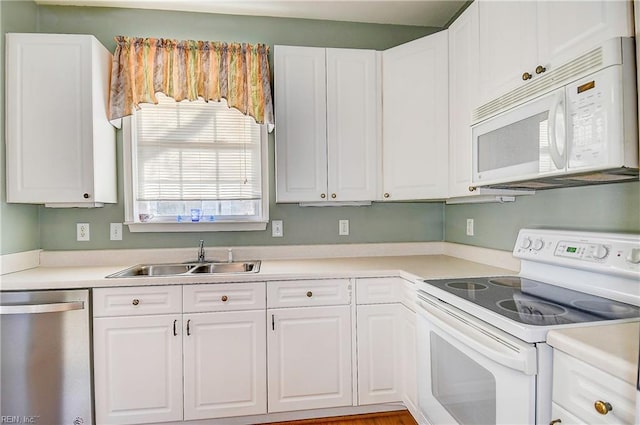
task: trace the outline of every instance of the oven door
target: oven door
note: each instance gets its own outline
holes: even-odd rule
[[[420,291],[418,298],[418,388],[421,425],[428,424],[535,424],[536,370],[536,348],[505,333]]]

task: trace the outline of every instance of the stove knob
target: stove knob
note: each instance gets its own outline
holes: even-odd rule
[[[626,261],[633,264],[640,264],[640,248],[632,248],[626,258]]]
[[[544,244],[543,240],[541,239],[536,239],[533,243],[533,244],[532,248],[537,251],[541,250],[543,248]]]
[[[521,248],[526,249],[527,249],[531,246],[532,242],[530,238],[528,237],[524,237],[521,241]]]
[[[609,253],[609,251],[607,247],[603,245],[598,245],[593,248],[592,254],[594,258],[599,259],[603,259],[607,257]]]

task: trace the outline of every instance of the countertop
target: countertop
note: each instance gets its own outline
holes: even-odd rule
[[[547,342],[551,346],[631,384],[636,386],[640,336],[640,322],[594,326],[549,331]]]
[[[108,278],[106,276],[129,267],[135,264],[78,267],[74,266],[57,267],[53,266],[39,267],[0,276],[0,290],[19,290],[81,288],[179,284],[235,282],[284,280],[312,278],[343,278],[399,276],[410,280],[461,277],[509,275],[518,273],[512,270],[496,267],[445,255],[407,255],[398,256],[349,257],[320,259],[262,260],[259,273],[148,277]]]

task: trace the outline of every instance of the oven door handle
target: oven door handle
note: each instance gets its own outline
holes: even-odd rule
[[[497,329],[490,329],[471,316],[465,313],[451,310],[441,302],[419,293],[418,298],[418,313],[433,324],[461,343],[491,360],[506,367],[520,371],[528,375],[535,375],[537,371],[535,347],[517,339]]]

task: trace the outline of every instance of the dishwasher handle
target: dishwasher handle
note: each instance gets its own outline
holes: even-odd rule
[[[84,301],[73,301],[71,302],[44,303],[40,304],[27,304],[5,305],[0,305],[0,315],[19,314],[53,313],[63,312],[77,310],[84,310]]]

